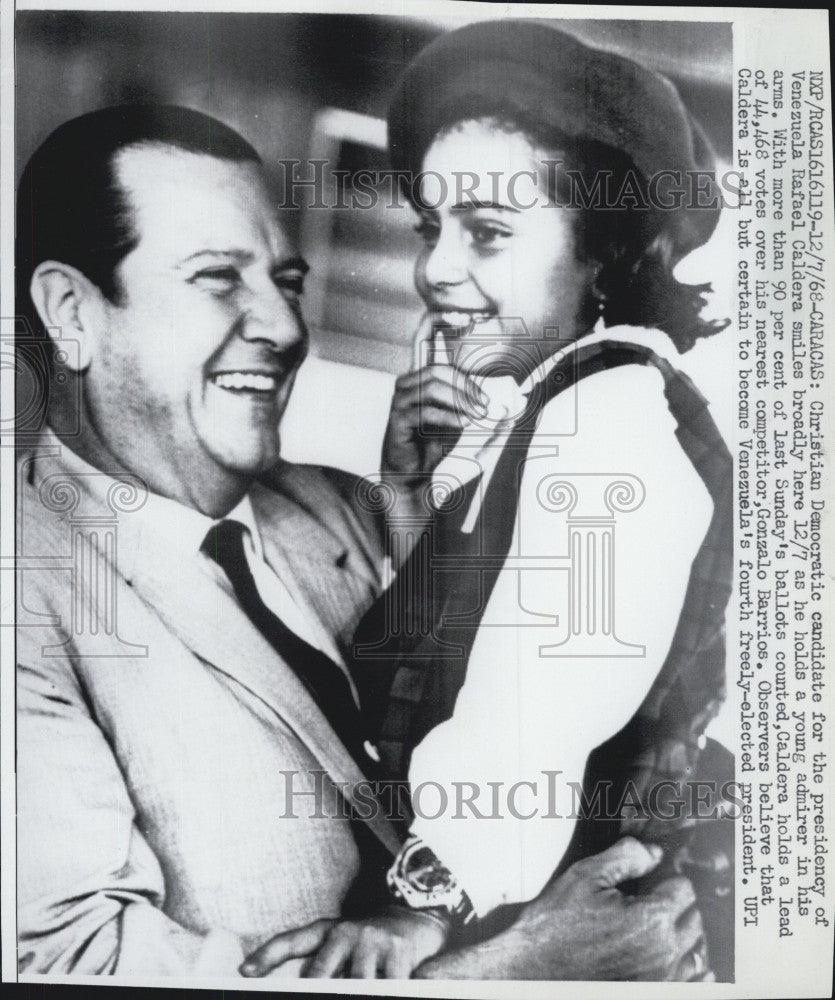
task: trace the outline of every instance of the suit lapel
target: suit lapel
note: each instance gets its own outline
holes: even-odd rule
[[[356,804],[353,788],[366,779],[290,666],[286,664],[246,617],[219,569],[196,552],[191,559],[173,556],[169,544],[161,541],[146,508],[137,509],[118,518],[118,548],[114,554],[117,572],[151,608],[174,636],[201,659],[239,683],[273,710],[297,735],[336,784],[340,784],[347,799]],[[84,495],[85,514],[99,512],[113,519],[104,495],[114,480],[90,470],[89,479],[74,477]],[[400,844],[385,816],[378,815],[367,821],[384,845],[395,853]],[[56,466],[64,465],[56,455]]]
[[[311,558],[330,569],[336,566],[372,587],[379,587],[379,577],[369,566],[367,561],[351,542],[352,529],[346,524],[326,523],[314,505],[317,499],[322,503],[323,497],[303,496],[300,484],[296,483],[288,492],[282,492],[282,479],[277,473],[275,487],[265,487],[257,483],[249,494],[258,522],[262,529],[265,546],[271,552],[279,552],[290,568],[301,569],[310,565]],[[309,593],[318,593],[324,581],[313,578],[308,572],[293,573],[300,596],[307,598]],[[334,511],[332,522],[340,515]]]
[[[354,803],[353,790],[365,777],[293,670],[281,658],[251,623],[239,606],[230,589],[218,576],[210,563],[185,565],[175,574],[159,572],[160,563],[141,560],[144,566],[137,564],[134,585],[144,599],[153,606],[162,620],[199,657],[235,680],[270,707],[298,736],[337,784],[342,783],[347,798]],[[387,821],[381,815],[368,822],[384,844],[395,852],[398,848],[397,839]]]
[[[290,593],[294,601],[310,617],[320,624],[323,637],[330,637],[332,648],[325,651],[342,667],[340,650],[333,640],[335,623],[326,620],[320,609],[344,597],[344,587],[340,585],[342,574],[347,571],[348,548],[345,542],[316,522],[291,499],[278,493],[263,496],[256,488],[251,497],[262,540],[265,559]]]
[[[357,620],[379,593],[379,578],[371,568],[366,556],[355,542],[351,526],[347,524],[327,524],[304,507],[300,499],[255,486],[251,494],[253,508],[258,522],[266,560],[284,583],[299,606],[321,624],[321,635],[331,641],[330,655],[340,666],[356,694],[354,679],[343,663],[348,645],[352,643]]]

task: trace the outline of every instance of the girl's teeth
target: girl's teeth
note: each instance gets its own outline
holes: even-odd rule
[[[213,380],[218,387],[225,389],[246,389],[260,391],[273,391],[276,387],[276,381],[274,377],[255,373],[231,372],[217,375]]]
[[[459,312],[455,311],[453,312],[446,312],[441,314],[441,318],[443,322],[451,326],[462,327],[468,327],[471,323],[484,321],[489,318],[489,314],[485,313],[479,313]]]

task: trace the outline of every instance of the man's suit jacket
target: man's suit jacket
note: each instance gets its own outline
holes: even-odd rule
[[[277,932],[340,913],[340,903],[359,868],[358,853],[337,784],[349,800],[362,774],[292,670],[249,623],[217,566],[197,551],[183,555],[149,515],[141,486],[130,477],[109,477],[85,465],[49,437],[36,456],[23,456],[18,463],[18,621],[17,748],[19,965],[22,972],[234,973],[243,953]],[[378,543],[350,499],[350,483],[332,471],[284,464],[250,493],[269,563],[344,648],[358,619],[378,591]],[[368,825],[390,851],[398,842],[388,822],[378,815]]]

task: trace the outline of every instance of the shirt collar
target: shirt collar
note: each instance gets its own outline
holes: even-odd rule
[[[140,529],[145,542],[164,547],[167,552],[191,556],[199,552],[210,528],[221,519],[214,519],[180,502],[149,491],[145,501],[139,509],[131,512],[124,522],[125,529],[135,525]],[[89,464],[60,439],[52,429],[48,428],[43,432],[42,443],[59,451],[61,464],[69,474],[83,477],[86,489],[106,504],[109,489],[118,478],[109,476]],[[259,530],[250,498],[247,494],[227,517],[241,522],[247,529],[256,553],[262,556],[262,545]]]
[[[260,559],[264,558],[263,546],[259,528],[249,494],[247,494],[229,514],[225,519],[238,521],[247,528],[255,555]]]

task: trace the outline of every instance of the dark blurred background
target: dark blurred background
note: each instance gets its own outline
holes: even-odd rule
[[[21,11],[16,14],[16,41],[18,170],[40,139],[65,119],[96,107],[139,100],[180,101],[216,114],[241,130],[267,159],[290,155],[307,146],[314,111],[329,104],[382,117],[393,82],[406,63],[439,31],[460,25],[466,20],[351,15]],[[583,40],[629,55],[665,73],[675,82],[689,108],[701,120],[721,156],[729,159],[731,135],[731,25],[693,22],[564,20],[560,24]]]
[[[278,159],[325,157],[335,166],[384,168],[384,115],[393,84],[409,60],[434,36],[473,19],[336,14],[19,11],[16,16],[16,147],[18,176],[28,156],[53,128],[71,117],[99,107],[141,100],[180,103],[211,113],[239,130],[258,149],[275,184],[279,178]],[[301,383],[298,394],[308,404],[312,393],[332,421],[337,415],[326,399],[351,378],[355,425],[378,427],[389,395],[371,373],[405,371],[411,360],[411,342],[421,311],[411,280],[412,262],[419,246],[410,209],[389,210],[381,203],[372,211],[288,212],[287,224],[294,229],[313,268],[305,294],[305,311],[312,329],[313,350],[319,362],[339,367]],[[656,21],[563,20],[561,25],[586,41],[628,55],[668,75],[711,138],[721,159],[730,161],[732,129],[732,29],[730,24]],[[351,466],[361,461],[343,456],[340,465]]]

